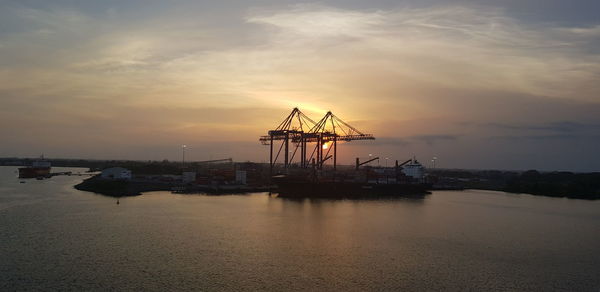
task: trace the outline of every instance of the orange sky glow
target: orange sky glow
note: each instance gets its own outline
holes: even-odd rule
[[[528,21],[507,7],[487,3],[433,1],[425,6],[408,1],[395,5],[378,5],[376,0],[371,7],[331,2],[315,4],[222,4],[211,7],[186,0],[171,5],[150,1],[141,6],[115,3],[66,5],[60,1],[36,5],[10,1],[3,5],[0,38],[0,119],[0,157],[41,155],[52,157],[159,160],[179,158],[181,144],[188,145],[186,154],[191,161],[231,157],[238,161],[267,161],[267,149],[257,139],[279,124],[295,106],[317,121],[329,110],[363,132],[374,134],[377,140],[344,143],[339,147],[340,163],[352,164],[354,157],[366,157],[369,153],[401,160],[414,156],[426,162],[436,155],[438,166],[470,168],[600,170],[600,82],[600,22]]]

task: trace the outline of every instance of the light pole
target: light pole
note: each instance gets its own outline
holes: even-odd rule
[[[386,180],[386,184],[389,184],[389,179],[388,172],[387,167],[388,169],[388,157],[385,157],[385,168],[384,172]]]
[[[434,156],[432,160],[432,168],[435,169],[437,157]]]
[[[185,166],[185,150],[187,146],[188,145],[183,144],[185,145],[182,145],[182,170]]]

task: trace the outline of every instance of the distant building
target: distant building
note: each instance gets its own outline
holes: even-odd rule
[[[105,179],[122,180],[129,180],[132,178],[132,174],[130,170],[120,167],[111,167],[113,168],[109,168],[102,170],[101,174],[101,178]]]
[[[182,182],[184,183],[188,183],[195,182],[196,180],[196,172],[183,172],[182,175]]]
[[[235,181],[240,184],[245,185],[247,184],[247,172],[242,170],[237,170],[235,174]]]

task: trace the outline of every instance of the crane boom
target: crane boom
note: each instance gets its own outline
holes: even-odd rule
[[[356,158],[356,170],[358,170],[359,166],[366,164],[375,160],[379,160],[379,157],[375,157],[375,158],[370,159],[361,163],[359,160],[359,158]]]
[[[406,161],[402,163],[397,165],[399,167],[400,167],[412,161],[412,159],[408,159],[410,160],[406,160]]]
[[[199,161],[195,163],[205,163],[222,162],[227,162],[225,161],[231,162],[233,161],[232,158],[224,158],[226,159],[221,159],[211,160]]]

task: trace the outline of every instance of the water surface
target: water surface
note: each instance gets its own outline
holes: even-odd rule
[[[29,180],[21,185],[15,175],[16,167],[0,167],[0,290],[211,290],[394,290],[417,291],[429,290],[528,291],[600,291],[600,202],[520,195],[484,191],[436,192],[421,199],[377,200],[287,200],[263,194],[219,196],[186,195],[157,192],[121,199],[117,206],[116,199],[72,189],[81,177],[55,177],[45,181]]]

